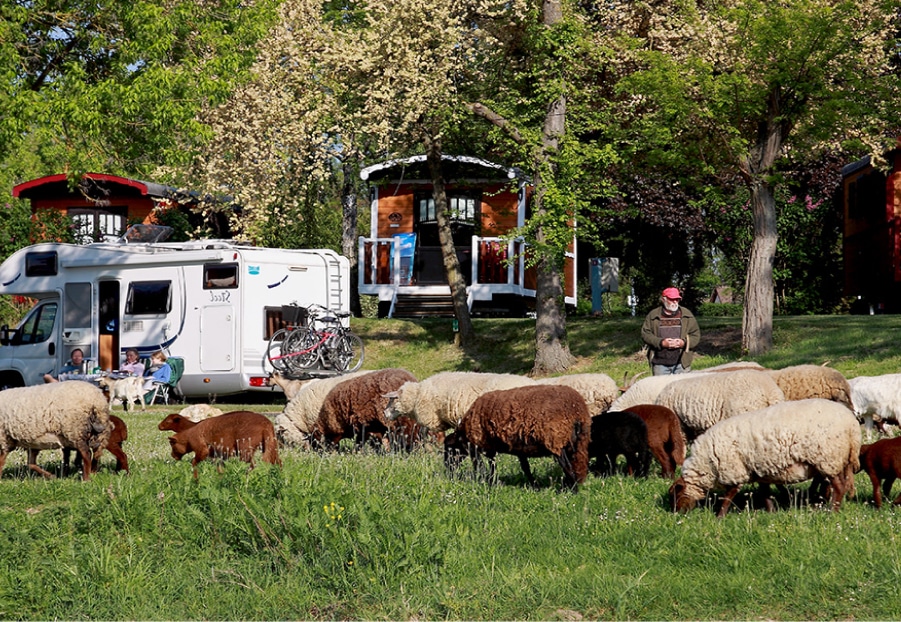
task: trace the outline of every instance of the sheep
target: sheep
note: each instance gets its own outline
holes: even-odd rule
[[[531,485],[536,486],[528,461],[529,457],[554,456],[563,470],[565,483],[574,490],[586,478],[588,467],[588,449],[591,431],[591,419],[583,398],[571,387],[550,385],[532,385],[488,392],[478,397],[460,420],[454,433],[445,436],[445,465],[451,473],[455,470],[465,452],[470,455],[474,468],[478,467],[482,452],[489,459],[489,478],[493,480],[495,472],[494,460],[497,453],[507,453],[517,456],[524,474]]]
[[[820,398],[783,402],[758,410],[739,414],[719,422],[696,439],[691,454],[683,464],[682,475],[669,489],[677,512],[685,512],[693,508],[712,489],[725,488],[726,492],[718,517],[724,516],[742,485],[753,482],[784,484],[797,483],[815,477],[831,483],[831,508],[838,511],[845,493],[853,490],[853,473],[858,470],[861,441],[859,427],[853,414],[841,404]]]
[[[777,370],[771,370],[766,372],[771,376],[782,391],[786,400],[798,400],[812,398],[819,398],[828,399],[842,404],[852,410],[851,391],[848,381],[840,371],[828,367],[808,364],[792,366]]]
[[[512,374],[499,374],[472,372],[441,372],[419,382],[407,382],[396,391],[385,395],[390,398],[384,414],[389,421],[403,415],[413,417],[421,425],[434,432],[442,432],[456,427],[460,420],[478,397],[490,391],[500,390],[535,384],[533,380],[526,377]]]
[[[209,404],[200,403],[200,404],[189,405],[182,409],[179,413],[181,416],[193,422],[198,422],[202,420],[223,414],[222,410]]]
[[[336,446],[344,438],[353,438],[355,444],[359,445],[369,438],[379,442],[387,442],[387,434],[394,424],[385,418],[384,412],[388,399],[384,395],[397,389],[406,382],[416,382],[416,377],[405,369],[387,368],[350,379],[335,386],[326,396],[322,404],[318,417],[311,431],[313,441],[320,444]]]
[[[279,370],[274,370],[269,375],[267,381],[268,386],[273,387],[277,386],[281,388],[285,396],[289,401],[295,397],[313,378],[305,379],[292,379],[286,378]]]
[[[612,402],[619,396],[619,387],[611,377],[602,373],[582,373],[539,379],[534,382],[544,384],[568,386],[578,391],[583,397],[592,416],[607,410]]]
[[[667,385],[660,393],[655,403],[669,408],[675,412],[681,421],[687,438],[692,439],[720,421],[741,413],[757,410],[784,401],[784,395],[771,376],[764,372],[749,370],[707,374],[701,374]]]
[[[195,453],[192,462],[194,479],[198,477],[197,464],[210,456],[222,460],[235,456],[254,467],[253,456],[258,448],[262,450],[262,460],[270,464],[281,466],[281,461],[278,455],[278,447],[273,424],[264,415],[248,411],[235,411],[195,423],[183,419],[182,423],[192,423],[169,438],[173,459],[180,460],[187,453]]]
[[[146,408],[143,398],[145,392],[143,388],[144,381],[143,378],[136,376],[131,376],[120,378],[115,378],[111,376],[102,376],[96,380],[98,387],[107,391],[109,395],[110,403],[122,402],[124,411],[129,411],[130,404],[139,404],[143,412]]]
[[[647,429],[647,441],[650,452],[661,465],[661,475],[665,478],[674,478],[677,467],[683,464],[686,454],[686,445],[679,418],[672,410],[664,406],[653,404],[641,404],[629,407],[628,411],[637,415],[645,422]]]
[[[852,407],[857,416],[864,424],[868,439],[872,438],[874,427],[878,427],[880,432],[885,433],[885,423],[891,423],[898,424],[901,418],[901,378],[901,373],[876,376],[859,376],[848,380],[850,386]]]
[[[872,482],[874,502],[877,509],[882,507],[883,495],[887,498],[891,496],[891,489],[896,479],[901,476],[901,437],[882,439],[870,444],[862,445],[860,449],[860,468],[866,472]],[[892,505],[901,505],[901,493],[892,501]]]
[[[650,460],[650,453],[648,443],[648,429],[642,418],[632,412],[608,412],[591,418],[591,438],[588,451],[590,459],[594,458],[595,462],[593,472],[605,475],[614,473],[618,455],[623,455],[626,460],[628,474],[643,477],[647,476]]]
[[[638,404],[655,403],[662,389],[671,383],[704,375],[704,372],[689,372],[691,373],[660,375],[643,378],[625,388],[622,394],[610,404],[609,411],[621,411],[628,410],[630,406]]]
[[[112,431],[110,422],[109,403],[101,390],[90,382],[69,381],[9,389],[0,392],[0,473],[4,466],[9,452],[18,447],[28,449],[28,468],[47,478],[53,477],[50,473],[38,466],[36,460],[38,452],[43,449],[66,448],[77,450],[83,461],[82,480],[90,480],[92,454],[106,443]]]
[[[110,422],[113,427],[105,447],[99,448],[94,452],[91,467],[91,472],[97,472],[99,464],[99,458],[105,448],[116,458],[116,465],[115,469],[117,473],[123,470],[127,473],[129,472],[128,459],[121,444],[128,439],[127,425],[119,416],[110,415]],[[72,449],[63,447],[63,464],[64,472],[68,473]],[[82,463],[81,454],[75,454],[74,467],[80,470]]]
[[[318,418],[323,402],[330,391],[343,382],[372,372],[372,370],[354,372],[328,378],[315,379],[305,384],[295,396],[288,401],[282,412],[277,415],[274,422],[277,436],[282,443],[289,445],[307,446],[309,442],[309,436]]]

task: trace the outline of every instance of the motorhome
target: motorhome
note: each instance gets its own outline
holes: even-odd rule
[[[44,243],[20,249],[0,265],[0,294],[23,296],[37,301],[16,328],[0,327],[0,387],[35,385],[66,363],[73,348],[82,349],[91,369],[117,370],[127,348],[137,348],[142,358],[159,349],[184,360],[184,373],[178,389],[189,398],[269,389],[267,349],[271,335],[282,327],[282,306],[318,304],[335,311],[349,310],[349,264],[347,259],[328,249],[278,249],[254,247],[222,239],[172,243],[154,241],[152,228],[135,226],[117,241],[88,244]]]

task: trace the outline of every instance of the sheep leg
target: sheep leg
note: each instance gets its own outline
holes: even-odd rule
[[[874,472],[867,472],[870,478],[873,486],[873,495],[875,507],[878,509],[880,509],[882,505],[882,492],[881,483],[876,473]]]
[[[882,487],[883,496],[886,498],[891,498],[891,490],[896,478],[894,475],[888,475],[884,481]]]
[[[832,490],[831,501],[831,506],[833,511],[839,510],[846,491],[846,483],[844,474],[840,474],[830,478],[830,481]]]
[[[740,486],[736,485],[727,491],[723,498],[722,505],[717,515],[718,518],[721,518],[725,516],[732,504],[734,498],[740,490]]]
[[[520,465],[526,478],[532,487],[536,487],[536,482],[531,471],[530,466],[528,459],[524,456],[518,456]]]
[[[115,446],[108,446],[107,448],[116,459],[116,473],[122,470],[129,471],[127,456],[119,445]],[[96,469],[92,464],[92,470],[96,471]],[[95,461],[97,458],[98,452],[95,456]]]
[[[36,449],[28,449],[28,467],[32,470],[39,474],[48,479],[54,478],[54,476],[50,473],[39,466],[38,466],[36,462],[37,456],[40,450]]]

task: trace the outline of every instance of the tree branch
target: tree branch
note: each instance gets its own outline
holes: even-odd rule
[[[494,125],[505,132],[518,144],[522,145],[527,144],[526,140],[518,130],[506,119],[483,104],[478,102],[468,103],[467,106],[474,114],[487,120]]]

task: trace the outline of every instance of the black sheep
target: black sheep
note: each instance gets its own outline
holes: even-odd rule
[[[648,444],[648,431],[644,420],[636,414],[626,411],[612,411],[593,417],[591,427],[591,440],[589,446],[589,456],[595,460],[592,472],[596,474],[608,475],[613,473],[618,455],[623,455],[627,463],[628,474],[644,477],[648,475],[651,456]]]

